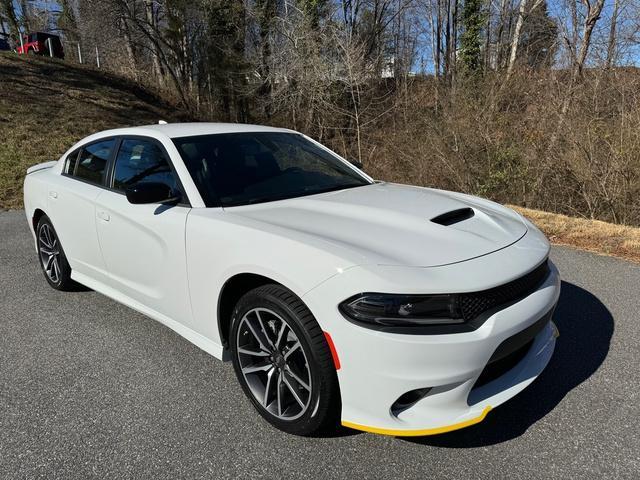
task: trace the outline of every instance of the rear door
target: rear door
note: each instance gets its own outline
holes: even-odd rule
[[[145,137],[122,137],[107,183],[109,188],[100,193],[96,201],[96,216],[98,237],[109,275],[109,284],[129,297],[154,311],[185,324],[190,323],[191,315],[187,284],[185,246],[185,225],[190,208],[166,151],[159,141]],[[142,205],[129,204],[125,194],[126,188],[145,181],[163,182],[182,195],[183,202],[177,205],[148,204]]]
[[[47,213],[50,218],[64,248],[65,254],[73,271],[101,281],[105,278],[105,265],[97,240],[94,202],[102,190],[109,161],[115,150],[116,139],[110,138],[90,143],[68,155],[62,175],[52,175],[48,193],[48,202]]]

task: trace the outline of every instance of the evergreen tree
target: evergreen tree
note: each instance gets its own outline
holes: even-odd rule
[[[547,2],[543,1],[541,5],[531,11],[523,27],[521,42],[520,53],[523,63],[534,69],[546,68],[550,67],[553,63],[558,44],[558,26],[555,20],[549,15]]]
[[[481,37],[486,18],[483,6],[484,0],[465,0],[462,15],[462,26],[463,30],[460,41],[460,51],[459,56],[462,66],[462,74],[469,76],[473,76],[481,72],[482,66]]]

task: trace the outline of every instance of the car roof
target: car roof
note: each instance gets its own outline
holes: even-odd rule
[[[291,130],[267,126],[253,125],[248,124],[197,122],[191,123],[172,123],[148,125],[135,127],[122,128],[101,132],[101,136],[106,134],[111,135],[134,135],[138,134],[142,135],[150,133],[150,131],[156,132],[170,138],[174,138],[214,134],[250,132],[281,132],[298,133]]]

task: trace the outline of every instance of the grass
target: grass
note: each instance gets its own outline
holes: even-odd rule
[[[640,228],[608,223],[603,221],[578,218],[515,206],[509,206],[532,220],[547,236],[551,242],[555,244],[571,246],[601,254],[614,256],[640,263]]]
[[[22,208],[22,182],[26,169],[31,165],[50,160],[56,160],[77,141],[94,132],[111,128],[157,123],[160,118],[169,121],[185,120],[189,118],[176,108],[153,93],[131,82],[105,72],[60,61],[36,57],[27,58],[3,53],[0,57],[0,208]]]

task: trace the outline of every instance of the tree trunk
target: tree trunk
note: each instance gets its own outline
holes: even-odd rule
[[[619,0],[614,0],[613,10],[611,17],[611,23],[609,35],[607,53],[606,64],[606,68],[610,68],[615,63],[616,49],[616,35],[619,6]]]
[[[12,0],[2,0],[0,4],[2,7],[5,17],[7,18],[11,35],[14,38],[18,45],[20,44],[20,27]]]
[[[505,23],[509,17],[507,13],[508,0],[501,0],[500,7],[500,12],[498,24],[498,28],[496,37],[496,58],[495,63],[496,69],[502,68],[502,64],[504,44],[504,39]]]
[[[484,68],[486,72],[491,69],[492,65],[490,47],[491,49],[491,8],[488,8],[486,14],[485,38],[484,61]]]
[[[436,77],[438,78],[440,73],[441,65],[441,53],[442,47],[441,43],[442,39],[442,11],[441,0],[437,0],[436,6],[437,10],[436,25],[436,31],[435,54],[435,67]]]
[[[522,29],[524,23],[524,19],[526,11],[528,0],[521,0],[519,10],[512,41],[511,46],[507,70],[507,78],[511,75],[516,61],[519,42]]]
[[[571,65],[575,65],[576,60],[577,56],[577,48],[579,39],[578,26],[578,21],[577,0],[570,0],[568,1],[571,17],[571,38],[566,41],[569,43],[569,50]]]
[[[31,30],[28,9],[28,4],[26,0],[20,0],[20,5],[22,16],[22,23],[25,33],[30,33]]]
[[[452,47],[450,51],[452,57],[450,61],[451,75],[451,83],[455,82],[456,71],[457,53],[457,44],[458,22],[458,12],[459,0],[453,0],[454,4],[453,3],[452,20],[451,22],[452,26],[452,31],[451,35]]]
[[[511,75],[516,61],[520,38],[526,15],[527,15],[542,4],[543,0],[536,0],[528,13],[527,8],[528,0],[521,0],[517,21],[514,31],[507,71],[507,78]]]
[[[445,36],[444,69],[444,73],[445,81],[448,82],[450,78],[450,74],[451,50],[452,49],[451,42],[451,0],[446,0],[446,15]]]
[[[574,76],[581,76],[587,56],[590,45],[593,30],[601,14],[604,4],[604,0],[599,0],[593,5],[590,4],[589,0],[582,0],[587,10],[587,14],[585,20],[582,41],[574,69]]]
[[[121,17],[120,19],[121,29],[123,36],[125,49],[131,70],[133,72],[134,78],[138,79],[138,70],[136,66],[136,61],[135,54],[131,37],[129,26],[125,18]]]
[[[164,85],[164,74],[160,63],[158,47],[155,42],[151,42],[151,53],[153,70],[158,82],[160,86]],[[145,0],[145,7],[146,19],[150,29],[155,33],[157,31],[154,10],[154,0]]]

